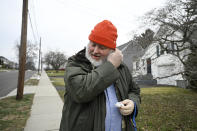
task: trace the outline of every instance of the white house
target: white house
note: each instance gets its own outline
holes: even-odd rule
[[[172,76],[171,75],[176,74],[184,70],[182,63],[178,60],[178,58],[164,51],[163,53],[162,50],[159,53],[158,50],[162,48],[157,43],[153,43],[147,48],[144,55],[140,58],[137,61],[133,62],[133,75],[136,77],[140,75],[143,75],[152,74],[153,78],[157,80],[157,84],[163,84],[172,85],[176,85],[176,80],[183,80],[182,76],[180,75],[181,74]],[[170,76],[172,77],[169,77],[166,76]],[[165,77],[166,77],[168,78],[162,78]]]
[[[183,65],[179,59],[175,56],[172,54],[177,52],[173,51],[176,49],[176,44],[172,43],[167,43],[164,45],[166,48],[171,50],[170,52],[166,52],[163,48],[161,48],[160,44],[156,42],[154,42],[145,49],[145,53],[135,61],[133,61],[133,76],[136,77],[140,76],[144,76],[148,74],[152,74],[153,78],[157,80],[157,84],[177,85],[177,80],[183,80],[183,78],[181,74],[178,74],[183,71],[184,71],[184,69]],[[174,34],[173,38],[170,39],[175,39],[181,37],[180,31],[179,33]],[[185,55],[183,54],[187,54],[190,52],[187,50],[185,50],[181,52],[180,55],[182,57]]]

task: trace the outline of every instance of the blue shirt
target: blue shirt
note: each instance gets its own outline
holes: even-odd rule
[[[118,102],[116,94],[114,85],[112,85],[105,90],[106,102],[106,111],[105,126],[105,131],[121,131],[121,129],[122,117],[120,113],[119,108],[118,109],[115,105],[117,101]]]

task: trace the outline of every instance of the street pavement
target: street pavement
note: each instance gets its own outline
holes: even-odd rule
[[[18,72],[18,70],[6,70],[2,72],[0,72],[0,97],[3,97],[9,94],[9,93],[17,88]],[[35,74],[36,74],[36,71],[26,71],[25,74],[25,80],[29,79],[31,77]]]

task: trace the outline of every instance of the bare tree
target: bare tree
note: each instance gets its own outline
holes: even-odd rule
[[[61,66],[64,66],[65,62],[66,64],[67,59],[65,55],[64,54],[64,53],[57,51],[49,51],[49,52],[45,54],[44,58],[45,64],[49,65],[47,66],[51,65],[53,69],[55,69],[57,72],[58,70]]]
[[[197,48],[196,50],[192,50],[192,53],[189,55],[187,60],[186,61],[185,72],[185,76],[188,81],[190,89],[191,88],[196,88],[197,86]]]
[[[151,44],[153,40],[154,33],[151,29],[146,29],[144,34],[143,32],[141,35],[135,35],[133,39],[133,41],[137,42],[140,46],[144,49]]]
[[[188,57],[193,58],[196,56],[197,44],[197,1],[195,0],[186,0],[188,1],[180,0],[169,0],[166,6],[160,9],[155,10],[157,9],[151,11],[144,16],[145,20],[153,25],[159,26],[160,28],[156,35],[154,38],[155,41],[158,42],[163,50],[177,57],[184,66],[185,67],[185,71],[179,73],[186,79],[190,82],[193,78],[189,77],[191,73],[191,72],[195,72],[195,75],[197,75],[197,71],[196,68],[191,68],[192,64],[188,64],[188,61],[193,62],[194,58],[193,60],[191,59],[187,61]],[[169,48],[168,44],[172,44],[174,48]],[[193,81],[197,82],[197,79]]]
[[[26,57],[26,65],[25,65],[27,70],[28,69],[34,70],[36,69],[35,64],[37,56],[38,46],[39,45],[35,44],[28,40],[27,42]],[[20,45],[18,41],[16,41],[16,46],[15,44],[16,49],[16,53],[19,61],[19,55]]]

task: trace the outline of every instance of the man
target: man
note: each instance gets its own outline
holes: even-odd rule
[[[62,114],[62,118],[60,126],[60,131],[130,131],[134,130],[135,122],[134,120],[137,115],[137,111],[139,110],[140,98],[140,89],[133,83],[131,74],[126,66],[122,61],[123,57],[121,51],[116,48],[117,30],[115,26],[108,20],[104,20],[96,25],[92,31],[89,36],[89,42],[86,48],[75,55],[69,58],[65,72],[65,78],[66,92],[64,98],[64,105]]]

